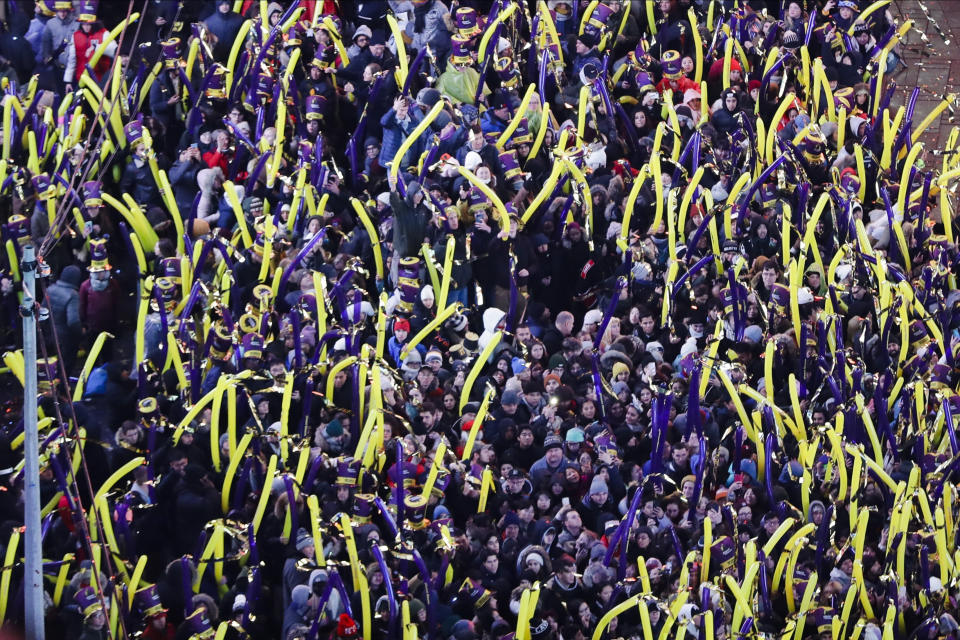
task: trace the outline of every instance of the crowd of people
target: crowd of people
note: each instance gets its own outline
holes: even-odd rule
[[[960,296],[953,192],[959,179],[958,130],[939,140],[928,129],[955,101],[946,95],[922,118],[916,107],[926,88],[898,86],[902,41],[919,15],[896,15],[889,0],[495,0],[263,1],[245,0],[10,0],[0,34],[3,376],[16,390],[0,424],[0,633],[17,638],[24,622],[24,363],[20,315],[25,247],[36,248],[41,503],[47,638],[521,640],[832,638],[858,640],[960,638],[958,510]]]

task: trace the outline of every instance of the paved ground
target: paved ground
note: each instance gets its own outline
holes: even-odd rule
[[[915,25],[904,40],[904,61],[908,67],[893,78],[899,88],[896,99],[900,103],[906,102],[914,86],[922,87],[913,122],[917,125],[940,101],[945,94],[952,92],[960,94],[960,54],[958,49],[960,30],[960,0],[894,0],[890,10],[896,15],[913,20]],[[935,147],[944,143],[951,127],[960,126],[960,109],[956,115],[956,121],[951,123],[952,115],[948,109],[928,129],[922,140],[929,146]]]

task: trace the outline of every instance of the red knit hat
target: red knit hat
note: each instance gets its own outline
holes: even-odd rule
[[[337,627],[336,634],[337,638],[347,639],[352,638],[357,638],[359,635],[359,630],[355,621],[348,614],[344,613],[340,615]]]

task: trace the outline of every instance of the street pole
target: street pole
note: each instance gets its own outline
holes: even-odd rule
[[[37,392],[37,350],[35,282],[37,265],[34,246],[28,245],[24,247],[20,270],[23,278],[23,301],[20,311],[23,322],[24,384],[24,452],[25,456],[24,479],[25,570],[24,575],[26,637],[35,640],[44,640],[44,595],[42,570],[40,498],[39,479],[39,450]]]

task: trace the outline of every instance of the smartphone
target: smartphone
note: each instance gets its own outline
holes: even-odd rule
[[[478,223],[485,223],[486,213],[481,211],[482,212],[478,212],[475,216],[475,221]]]
[[[563,497],[562,500],[562,504],[565,508],[570,506],[570,501],[569,497]]]
[[[198,143],[194,143],[189,146],[192,148],[198,148]]]

